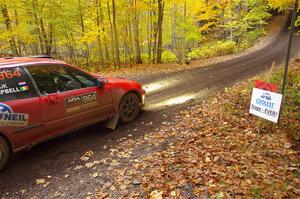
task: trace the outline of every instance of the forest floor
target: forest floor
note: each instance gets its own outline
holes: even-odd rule
[[[300,198],[300,146],[300,117],[299,96],[292,99],[293,95],[299,91],[300,81],[300,59],[294,62],[291,72],[289,88],[293,88],[286,99],[280,124],[276,125],[253,116],[248,113],[253,84],[253,80],[258,78],[270,81],[281,78],[282,74],[269,74],[254,78],[237,84],[233,87],[208,98],[198,105],[191,107],[176,114],[171,121],[165,122],[164,126],[150,133],[139,139],[125,139],[117,148],[111,149],[110,156],[100,161],[91,161],[94,152],[87,152],[82,158],[84,167],[91,168],[91,180],[98,178],[102,182],[95,193],[87,193],[87,198],[149,198],[153,199],[170,198],[270,198]]]
[[[266,29],[266,35],[260,38],[255,42],[253,43],[252,47],[246,49],[234,54],[221,56],[198,60],[191,61],[190,64],[167,63],[165,64],[140,64],[124,65],[119,68],[115,69],[110,67],[102,69],[100,73],[107,76],[120,76],[130,78],[139,76],[138,80],[139,79],[144,79],[147,77],[158,74],[165,74],[176,71],[183,71],[189,69],[197,68],[219,63],[241,57],[252,53],[264,48],[274,41],[280,33],[285,26],[288,17],[288,13],[284,15],[281,15],[273,17],[268,25]]]

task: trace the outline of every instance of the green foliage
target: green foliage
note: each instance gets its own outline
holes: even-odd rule
[[[296,70],[298,72],[295,72],[295,69],[294,70],[290,70],[288,76],[288,83],[286,87],[286,95],[290,101],[296,104],[300,104],[300,92],[299,94],[300,86],[300,69]],[[276,73],[272,78],[270,81],[271,82],[278,85],[281,85],[283,74],[283,70],[280,70],[282,71]]]
[[[257,29],[256,29],[245,34],[245,35],[242,39],[242,40],[239,45],[239,48],[240,50],[245,49],[251,47],[256,40],[262,36],[266,34],[265,33],[264,29],[260,28],[259,28]]]
[[[254,188],[253,189],[253,199],[263,199],[262,194],[261,196],[261,192],[262,192],[260,188],[256,187]]]
[[[299,27],[300,25],[300,16],[299,16],[296,21],[295,24],[296,27]]]
[[[176,55],[172,52],[168,50],[167,50],[163,52],[162,55],[162,59],[164,63],[169,63],[176,62],[178,60]]]
[[[240,45],[241,41],[246,37],[247,37],[249,32],[254,31],[258,29],[263,29],[264,25],[266,25],[266,20],[272,15],[268,13],[269,7],[266,5],[264,0],[259,0],[257,1],[251,1],[246,4],[239,1],[235,4],[230,4],[226,9],[225,15],[227,19],[223,26],[228,33],[230,38],[235,41]],[[242,11],[241,9],[242,6]]]
[[[234,41],[228,40],[226,41],[219,41],[208,43],[199,48],[194,50],[190,53],[189,52],[189,57],[192,59],[201,59],[216,56],[227,55],[233,53],[237,50],[236,44]]]
[[[295,170],[297,171],[293,171],[295,172],[293,173],[296,178],[300,178],[300,170]]]
[[[142,53],[141,55],[143,62],[147,62],[149,59],[149,57],[147,53]]]
[[[256,29],[254,30],[253,30],[247,33],[246,38],[245,38],[248,42],[252,43],[254,42],[260,37],[266,34],[267,33],[263,30],[265,29]]]
[[[282,11],[284,10],[294,2],[293,0],[268,0],[268,5],[272,8],[280,10],[278,11]]]
[[[203,34],[202,36],[197,26],[193,25],[195,24],[192,20],[188,20],[186,23],[182,24],[182,26],[185,31],[185,39],[189,47],[200,41],[203,39]]]

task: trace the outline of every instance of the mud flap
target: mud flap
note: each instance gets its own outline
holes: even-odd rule
[[[105,123],[103,126],[109,129],[114,130],[116,129],[118,122],[119,118],[119,114],[118,113],[115,117]]]

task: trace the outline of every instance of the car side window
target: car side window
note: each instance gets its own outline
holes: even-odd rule
[[[6,68],[0,69],[0,101],[7,101],[23,99],[30,98],[38,96],[37,95],[36,91],[31,81],[25,72],[22,67],[15,67],[13,68]]]
[[[85,87],[93,87],[97,85],[97,80],[89,75],[79,70],[73,69],[75,68],[67,67],[67,71],[78,79],[84,86]]]
[[[45,65],[41,66],[36,65],[32,66],[28,66],[27,69],[29,71],[37,85],[41,94],[44,95],[48,94],[57,93],[89,87],[87,83],[88,83],[92,84],[85,78],[80,73],[78,74],[75,73],[75,69],[62,65]]]

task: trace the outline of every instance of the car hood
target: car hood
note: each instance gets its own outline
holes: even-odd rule
[[[136,84],[141,84],[137,82],[136,81],[124,78],[118,77],[105,77],[101,75],[95,74],[97,75],[93,75],[97,77],[97,78],[101,78],[107,81],[107,83],[121,83]]]
[[[109,83],[138,83],[135,81],[124,78],[110,77],[105,77],[105,78],[108,82]]]

